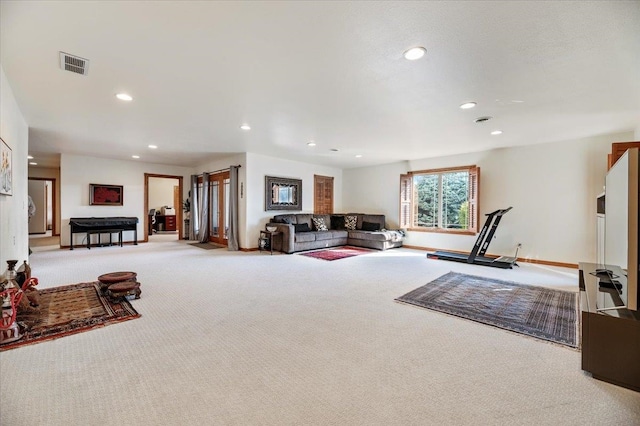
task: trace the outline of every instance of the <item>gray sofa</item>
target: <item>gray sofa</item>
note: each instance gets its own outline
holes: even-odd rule
[[[282,239],[274,238],[274,249],[287,253],[345,245],[349,245],[383,250],[402,246],[404,235],[401,231],[385,230],[385,216],[356,213],[321,215],[299,213],[297,214],[283,214],[275,216],[267,226],[275,226],[282,235]],[[356,230],[345,229],[344,222],[347,216],[356,217]],[[322,218],[328,230],[318,230],[314,225],[313,218]]]

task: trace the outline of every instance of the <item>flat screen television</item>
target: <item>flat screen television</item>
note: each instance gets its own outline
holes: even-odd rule
[[[605,185],[605,236],[604,259],[606,265],[616,265],[627,271],[627,285],[622,288],[620,296],[628,309],[636,311],[640,310],[640,295],[638,291],[640,232],[639,224],[640,220],[639,204],[640,178],[640,161],[638,148],[633,148],[626,151],[607,173]]]

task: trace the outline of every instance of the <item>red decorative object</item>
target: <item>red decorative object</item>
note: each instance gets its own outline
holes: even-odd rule
[[[6,289],[0,293],[0,302],[7,300],[10,302],[10,308],[3,306],[1,314],[0,325],[0,344],[9,343],[18,340],[23,337],[16,322],[17,308],[22,298],[25,294],[25,291],[37,285],[38,281],[37,278],[32,277],[27,280],[22,289],[11,287]]]
[[[90,184],[90,205],[116,205],[123,206],[123,186],[119,185]]]

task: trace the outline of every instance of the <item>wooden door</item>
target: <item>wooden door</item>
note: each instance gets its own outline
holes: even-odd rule
[[[333,188],[334,178],[325,176],[314,175],[314,214],[333,214]]]

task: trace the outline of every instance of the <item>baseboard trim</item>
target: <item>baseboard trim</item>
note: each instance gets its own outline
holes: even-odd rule
[[[553,261],[540,259],[535,259],[518,257],[517,262],[536,264],[551,266],[563,267],[567,268],[578,269],[578,264],[562,262]],[[407,245],[403,245],[403,247],[413,249],[425,251],[434,251],[443,250],[435,248]],[[451,250],[446,251],[468,255],[470,253],[465,251]],[[492,257],[496,258],[500,256],[494,255],[484,255],[487,257]]]
[[[91,248],[95,248],[114,247],[119,247],[119,243],[114,243],[110,246],[102,246],[92,245]],[[81,245],[74,244],[74,250],[79,248],[83,248],[87,249],[86,244],[79,244]],[[135,245],[133,241],[126,241],[122,243],[124,244],[122,245]],[[60,245],[60,249],[70,249],[70,245]],[[143,240],[138,240],[137,243],[139,244],[146,243],[149,241]]]

